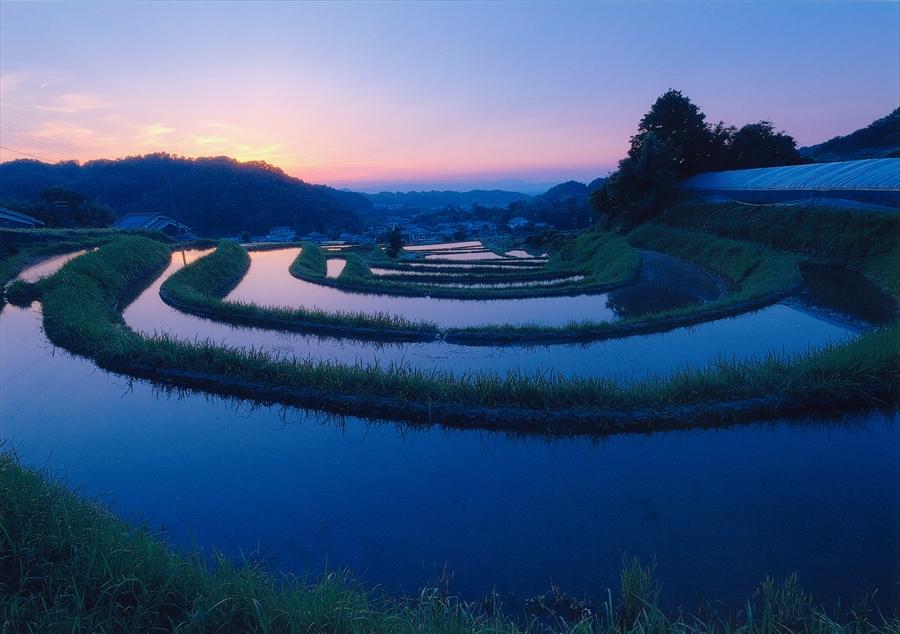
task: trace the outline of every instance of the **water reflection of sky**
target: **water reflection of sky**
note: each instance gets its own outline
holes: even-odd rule
[[[443,341],[399,344],[383,344],[250,328],[239,328],[185,314],[164,304],[157,292],[163,279],[182,266],[182,259],[177,253],[168,270],[126,309],[124,316],[129,326],[147,334],[165,333],[187,340],[206,340],[241,347],[267,350],[274,354],[341,362],[389,365],[395,363],[426,369],[439,368],[458,373],[485,371],[557,372],[566,375],[587,375],[609,377],[643,377],[654,374],[665,375],[683,367],[707,363],[716,358],[743,359],[770,352],[788,355],[809,350],[853,335],[852,331],[839,323],[821,319],[813,314],[783,305],[777,305],[745,315],[663,333],[576,345],[475,347],[450,344]],[[250,274],[236,290],[262,291],[260,304],[275,303],[264,299],[281,285],[288,284],[293,292],[310,285],[280,273],[282,260],[255,255]],[[352,308],[372,307],[365,295],[341,294],[358,301]],[[268,266],[255,266],[264,261]]]
[[[804,586],[828,605],[879,586],[882,609],[890,610],[897,577],[900,489],[896,460],[900,447],[897,420],[873,416],[832,424],[765,424],[729,429],[619,436],[598,441],[582,438],[550,440],[486,432],[404,427],[351,418],[338,421],[314,412],[235,404],[206,394],[164,395],[145,382],[99,372],[90,361],[56,351],[44,340],[38,311],[6,306],[0,316],[0,437],[26,463],[61,473],[87,497],[102,496],[118,515],[146,523],[178,546],[222,549],[227,555],[265,556],[267,566],[301,574],[348,568],[391,593],[414,593],[445,567],[453,574],[453,590],[470,600],[494,591],[524,598],[558,585],[566,593],[603,600],[605,587],[615,590],[622,553],[655,560],[669,606],[696,606],[702,595],[736,611],[766,574],[780,578],[797,571]]]
[[[54,273],[66,263],[78,256],[86,252],[85,249],[73,252],[50,257],[39,262],[22,270],[18,277],[27,282],[34,282],[42,278]]]
[[[544,323],[562,325],[573,320],[584,320],[590,316],[597,320],[609,320],[615,317],[613,311],[607,308],[607,295],[589,295],[553,298],[552,302],[544,298],[489,300],[456,300],[421,297],[402,297],[349,293],[341,290],[296,279],[288,273],[290,265],[299,253],[298,249],[251,252],[251,267],[244,279],[229,295],[228,299],[273,306],[297,306],[347,312],[383,312],[401,316],[414,321],[432,321],[442,326],[462,326],[489,323]]]

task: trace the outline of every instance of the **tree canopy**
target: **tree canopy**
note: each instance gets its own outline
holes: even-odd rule
[[[364,227],[356,212],[372,209],[371,202],[363,195],[307,183],[263,162],[239,162],[226,156],[192,159],[160,153],[114,160],[98,160],[85,163],[67,162],[51,164],[30,160],[19,160],[0,164],[0,198],[32,201],[48,188],[59,187],[79,192],[113,209],[119,217],[131,213],[163,213],[191,226],[198,234],[213,236],[236,235],[245,230],[254,233],[266,233],[272,226],[286,225],[302,235],[314,231],[335,236],[344,231],[361,231]]]
[[[635,224],[655,214],[672,201],[679,180],[700,172],[796,164],[805,161],[797,152],[795,139],[783,132],[776,131],[772,122],[749,123],[739,129],[720,122],[710,125],[701,109],[678,90],[669,90],[658,98],[640,121],[637,132],[631,139],[627,156],[619,162],[618,168],[592,196],[591,201],[596,211],[623,225]]]
[[[84,194],[59,187],[52,187],[41,192],[36,200],[25,202],[13,200],[0,200],[0,206],[4,206],[34,217],[44,222],[47,227],[63,228],[84,227],[101,227],[108,226],[115,218],[113,211],[105,205],[99,204]]]

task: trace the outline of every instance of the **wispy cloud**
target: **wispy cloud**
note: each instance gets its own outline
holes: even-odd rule
[[[98,136],[98,132],[90,128],[73,123],[64,121],[49,121],[43,123],[28,134],[34,137],[50,139],[68,139],[74,137],[94,137]]]
[[[168,136],[175,132],[175,128],[163,123],[154,123],[152,124],[142,125],[138,126],[138,130],[134,137],[139,140],[149,142],[158,142],[163,137]]]
[[[52,103],[48,104],[36,104],[33,108],[45,112],[71,114],[108,108],[112,105],[107,101],[97,96],[88,94],[78,93],[63,93],[54,99]]]

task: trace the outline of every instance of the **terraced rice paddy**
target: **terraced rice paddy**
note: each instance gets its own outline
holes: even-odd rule
[[[363,295],[294,278],[287,272],[300,249],[251,252],[251,267],[244,279],[228,296],[227,300],[247,302],[263,305],[317,308],[341,312],[362,310],[391,313],[406,319],[431,321],[443,327],[460,327],[494,323],[559,325],[588,320],[603,321],[715,299],[720,291],[714,279],[701,270],[658,254],[647,255],[644,275],[626,290],[596,295],[580,295],[545,298],[540,297],[494,300],[462,300],[426,297],[407,297]],[[680,275],[680,283],[674,285],[668,275]],[[678,272],[666,273],[667,267],[679,268]],[[445,283],[450,282],[454,276],[449,275]]]
[[[533,371],[611,377],[665,375],[686,366],[706,363],[718,357],[746,359],[770,350],[787,355],[847,339],[857,331],[851,324],[825,319],[798,306],[782,304],[741,316],[659,334],[610,340],[578,345],[473,347],[440,341],[392,344],[280,332],[255,328],[238,328],[185,314],[163,303],[158,294],[163,280],[183,266],[183,260],[176,256],[167,271],[133,302],[124,313],[126,323],[135,330],[149,334],[164,333],[189,341],[202,340],[300,358],[374,365],[401,364],[423,369],[440,368],[460,373],[484,371]],[[252,263],[247,276],[228,297],[270,306],[295,286],[291,296],[301,297],[312,284],[295,279],[284,273],[295,252],[264,251],[251,253]],[[359,295],[346,294],[348,304],[303,304],[307,306],[341,310],[340,306],[379,307],[371,298],[361,301]],[[425,312],[430,301],[442,306],[455,300],[425,300],[421,300]],[[754,333],[754,337],[738,336],[748,332]],[[335,291],[329,288],[319,287],[314,290]]]
[[[82,250],[72,252],[50,257],[26,268],[19,274],[18,279],[28,282],[34,282],[53,274],[66,263],[71,260],[87,251]]]
[[[510,600],[532,596],[555,584],[571,594],[601,602],[624,553],[657,562],[656,576],[666,582],[666,606],[693,605],[713,585],[722,604],[737,609],[762,576],[799,572],[805,587],[827,602],[859,594],[859,588],[890,588],[899,581],[894,565],[900,496],[893,459],[900,451],[896,411],[868,411],[840,418],[814,413],[802,424],[774,419],[759,425],[611,436],[601,441],[585,436],[564,438],[401,424],[212,396],[98,370],[92,360],[53,349],[42,334],[40,303],[27,307],[5,306],[0,321],[3,438],[30,464],[49,464],[89,494],[104,493],[115,512],[165,526],[165,539],[177,546],[196,544],[263,559],[273,569],[297,573],[349,566],[364,580],[395,594],[412,593],[451,569],[453,591],[473,601],[498,588]],[[579,344],[470,346],[435,340],[396,344],[231,325],[177,311],[160,299],[162,281],[212,250],[176,251],[169,264],[123,311],[124,325],[140,333],[225,345],[276,357],[383,368],[392,365],[462,375],[520,373],[627,380],[662,377],[722,359],[740,362],[773,355],[785,358],[853,340],[892,315],[857,301],[834,302],[813,287],[757,310],[662,332]],[[383,312],[448,326],[521,324],[560,325],[583,319],[614,321],[719,301],[724,283],[706,270],[666,254],[644,250],[638,276],[617,290],[595,295],[495,300],[463,300],[359,294],[292,277],[288,271],[298,248],[250,252],[250,268],[225,299],[267,306]],[[350,255],[329,258],[325,278],[338,281]],[[61,258],[21,272],[32,281],[62,264]],[[448,285],[463,270],[470,265],[447,265]],[[36,389],[55,395],[53,399],[33,399]],[[411,279],[419,262],[403,262]],[[442,249],[449,252],[474,249],[468,244]],[[420,249],[423,259],[440,249]]]

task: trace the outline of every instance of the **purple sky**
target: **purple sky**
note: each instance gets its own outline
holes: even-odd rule
[[[116,157],[162,150],[190,156],[226,154],[244,160],[265,159],[306,180],[368,190],[542,183],[593,179],[615,166],[640,118],[656,96],[671,86],[686,92],[712,119],[736,124],[768,118],[807,145],[862,127],[900,105],[900,3],[805,3],[423,3],[131,3],[71,4],[2,2],[0,12],[0,161],[29,156],[50,160]]]

